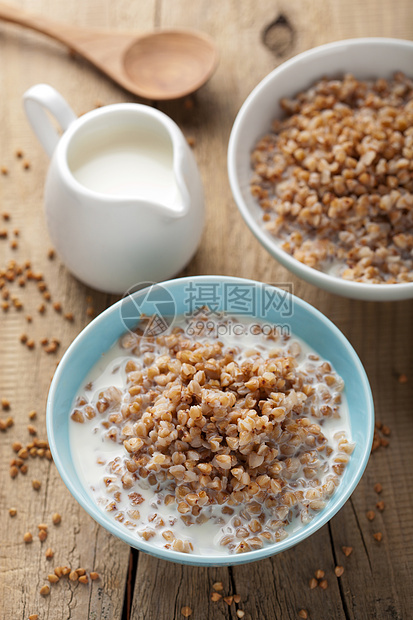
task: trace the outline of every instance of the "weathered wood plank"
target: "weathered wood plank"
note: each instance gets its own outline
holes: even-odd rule
[[[182,618],[181,609],[187,606],[191,607],[195,618],[214,618],[222,620],[228,617],[227,605],[221,600],[219,606],[210,600],[210,595],[213,591],[212,584],[221,581],[224,587],[224,596],[231,593],[231,581],[227,568],[204,568],[183,566],[157,559],[140,552],[136,577],[134,597],[131,616],[132,620],[157,620],[161,618]]]
[[[0,242],[0,269],[11,259],[21,262],[31,259],[34,272],[42,271],[54,301],[60,301],[65,312],[74,312],[74,323],[67,322],[46,303],[47,311],[42,317],[36,310],[42,299],[34,281],[21,288],[15,283],[9,286],[11,294],[17,294],[25,306],[21,312],[11,309],[7,314],[0,311],[0,396],[11,400],[11,412],[0,412],[0,417],[13,416],[15,424],[7,433],[0,433],[0,521],[0,616],[6,620],[26,619],[32,613],[39,613],[40,618],[60,619],[81,618],[116,620],[121,618],[124,600],[124,590],[128,566],[129,548],[102,529],[81,509],[66,490],[53,464],[43,459],[29,459],[27,476],[20,475],[13,481],[9,476],[9,461],[15,455],[11,448],[13,441],[30,442],[28,412],[34,409],[39,413],[33,424],[38,428],[38,438],[45,438],[45,405],[49,385],[58,358],[89,319],[85,309],[92,305],[98,313],[112,301],[105,295],[89,290],[74,279],[57,260],[49,262],[47,255],[50,244],[43,215],[42,201],[43,187],[48,161],[25,118],[21,101],[22,93],[35,82],[49,82],[64,95],[77,113],[92,109],[96,104],[130,100],[129,96],[85,62],[70,57],[66,49],[42,36],[8,24],[0,24],[1,86],[0,117],[1,121],[0,164],[8,167],[9,174],[0,178],[0,227],[9,229],[9,239]],[[122,0],[116,3],[66,3],[50,7],[47,2],[18,4],[73,24],[130,29],[136,24],[137,31],[151,30],[154,24],[155,2],[151,1],[139,7]],[[53,587],[49,597],[43,598],[38,592],[54,567],[63,564],[98,571],[102,579],[86,586],[69,582],[67,578]],[[41,337],[58,337],[61,343],[58,356],[46,355],[38,344]],[[22,332],[35,339],[37,347],[31,352],[18,341]],[[37,524],[45,522],[49,527],[48,539],[41,544],[37,537]],[[31,169],[23,171],[22,160],[15,157],[15,149],[22,149]],[[19,248],[13,251],[10,247],[14,227],[19,229]],[[50,518],[54,512],[62,514],[62,523],[55,528]],[[25,531],[32,531],[34,543],[27,545],[22,541]],[[31,482],[35,477],[43,483],[39,493],[32,489]],[[55,555],[49,562],[44,555],[47,547],[54,549]],[[12,519],[7,512],[12,505],[17,508],[17,515]],[[1,214],[7,211],[11,216],[10,222],[3,221]],[[33,323],[27,324],[25,314],[33,314]]]

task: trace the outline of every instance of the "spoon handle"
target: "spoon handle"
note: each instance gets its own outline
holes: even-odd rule
[[[81,39],[90,34],[90,30],[82,28],[72,27],[66,25],[49,19],[43,16],[37,15],[20,8],[0,2],[0,20],[2,20],[20,25],[44,34],[64,44],[73,49],[77,50],[77,38]]]

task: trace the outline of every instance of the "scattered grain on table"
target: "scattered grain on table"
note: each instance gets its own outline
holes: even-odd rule
[[[194,105],[194,101],[192,97],[186,97],[184,100],[184,108],[189,111],[193,109],[195,104]]]
[[[52,573],[53,574],[49,574],[48,577],[47,577],[50,583],[57,583],[59,581],[59,577],[56,574]]]
[[[9,473],[11,478],[15,478],[18,474],[19,471],[18,468],[14,465],[10,467]]]
[[[40,530],[38,534],[39,539],[42,543],[43,542],[47,539],[47,535],[48,535],[46,530]]]
[[[375,426],[372,446],[371,451],[373,453],[381,447],[388,447],[390,442],[387,438],[392,432],[388,426],[384,425],[380,422],[376,422]]]

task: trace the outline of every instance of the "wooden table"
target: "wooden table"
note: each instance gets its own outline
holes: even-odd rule
[[[74,313],[74,322],[66,321],[42,296],[34,279],[21,288],[17,281],[5,285],[25,306],[0,312],[0,397],[10,400],[10,410],[0,411],[0,421],[12,417],[15,424],[0,433],[0,610],[3,620],[24,620],[36,612],[41,619],[168,620],[181,617],[181,607],[191,606],[194,620],[236,618],[236,608],[245,610],[245,619],[291,619],[304,608],[311,619],[407,619],[413,617],[412,579],[413,575],[413,389],[413,302],[370,303],[338,298],[298,280],[271,259],[247,229],[232,200],[226,169],[226,151],[230,130],[239,107],[249,92],[270,70],[289,57],[316,45],[344,38],[374,35],[413,39],[413,5],[410,0],[295,0],[223,2],[176,0],[57,2],[15,0],[15,4],[73,24],[142,31],[163,27],[188,27],[203,30],[213,36],[220,50],[220,66],[209,84],[188,100],[153,105],[170,115],[194,142],[194,150],[205,184],[207,222],[200,249],[183,274],[227,274],[276,283],[292,282],[295,294],[310,302],[332,319],[351,341],[365,365],[373,389],[377,419],[390,428],[389,445],[374,452],[362,480],[350,500],[331,522],[302,544],[268,560],[232,568],[193,568],[162,561],[132,550],[99,527],[70,496],[51,461],[41,455],[27,460],[28,472],[13,479],[8,475],[13,442],[30,443],[33,439],[26,427],[35,425],[38,439],[45,439],[45,406],[49,383],[60,355],[89,320],[88,307],[99,313],[116,299],[89,289],[75,280],[57,259],[48,259],[50,245],[42,209],[42,192],[48,162],[25,119],[21,102],[22,93],[36,82],[48,82],[59,90],[79,114],[102,104],[135,100],[84,62],[69,55],[66,49],[42,36],[7,24],[0,24],[0,166],[7,166],[8,174],[0,175],[0,213],[9,212],[10,221],[0,221],[0,229],[7,229],[8,239],[0,239],[0,269],[13,259],[19,265],[30,259],[34,274],[42,272],[53,302],[60,301],[64,312]],[[99,572],[101,578],[86,586],[66,579],[52,586],[50,596],[42,597],[38,592],[54,566],[65,564]],[[223,582],[224,594],[240,594],[239,605],[211,601],[212,583]],[[329,588],[311,590],[308,583],[317,569],[324,569]],[[43,337],[60,339],[58,355],[47,355],[38,341]],[[37,524],[48,524],[48,539],[42,543],[37,538]],[[36,342],[33,351],[19,341],[23,333]],[[58,512],[62,517],[61,525],[52,525],[52,514]],[[34,542],[25,545],[22,535],[30,530]],[[336,565],[344,566],[344,574],[338,579],[333,572]],[[352,546],[353,553],[346,558],[341,547]],[[47,561],[44,550],[53,548],[54,558]],[[34,478],[42,483],[38,492],[31,487]],[[374,521],[367,520],[366,511],[375,510]],[[373,488],[377,482],[384,488],[379,496]],[[379,531],[384,535],[380,543],[372,536]],[[37,419],[29,420],[29,411],[37,410]],[[377,510],[376,502],[384,501],[384,511]],[[8,516],[10,507],[18,509],[15,517]],[[42,315],[38,309],[43,302],[47,308]]]

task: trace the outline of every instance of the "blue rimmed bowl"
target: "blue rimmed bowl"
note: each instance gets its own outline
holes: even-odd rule
[[[311,305],[284,291],[255,281],[222,276],[199,276],[166,281],[159,286],[163,294],[160,298],[170,316],[172,307],[177,316],[187,313],[197,290],[203,289],[215,292],[214,305],[216,310],[230,312],[231,316],[236,314],[227,291],[249,290],[251,300],[250,311],[251,321],[257,320],[286,329],[303,340],[317,353],[332,364],[337,373],[344,379],[352,439],[356,445],[339,486],[324,510],[317,514],[312,521],[279,543],[265,546],[261,549],[237,555],[215,555],[186,554],[160,548],[138,538],[99,508],[77,474],[71,451],[69,432],[70,414],[73,401],[87,374],[104,353],[118,340],[132,319],[138,321],[140,312],[149,315],[153,310],[153,302],[147,294],[147,288],[139,291],[114,304],[92,321],[77,337],[65,353],[52,380],[47,403],[47,433],[54,461],[63,480],[69,491],[90,516],[107,530],[131,546],[157,557],[185,564],[201,566],[235,565],[263,559],[285,550],[304,540],[328,522],[346,502],[356,487],[368,462],[374,432],[374,408],[369,382],[362,364],[349,342],[333,323]]]

